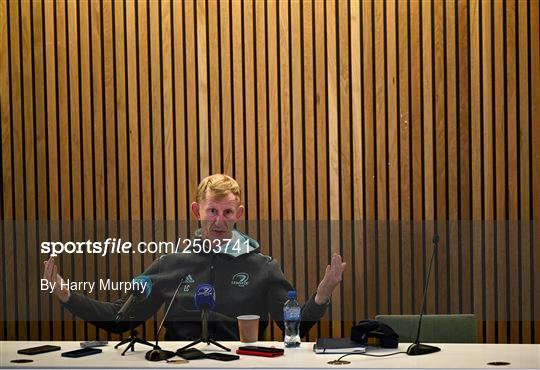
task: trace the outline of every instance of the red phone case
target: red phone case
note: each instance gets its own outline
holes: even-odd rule
[[[247,350],[237,349],[236,352],[237,354],[250,355],[254,356],[271,357],[275,357],[283,355],[283,352],[279,353],[261,352],[262,351],[251,350]]]

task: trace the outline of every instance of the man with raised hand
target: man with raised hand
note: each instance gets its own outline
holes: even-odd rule
[[[163,255],[152,263],[144,273],[152,280],[153,288],[149,297],[133,307],[131,315],[135,321],[142,322],[156,312],[163,303],[169,301],[181,280],[181,287],[166,322],[166,340],[192,340],[198,338],[201,332],[200,314],[195,306],[194,298],[195,287],[203,282],[214,285],[217,299],[209,329],[213,338],[217,340],[239,340],[239,335],[235,317],[253,313],[260,316],[259,335],[260,339],[268,323],[269,314],[283,331],[283,305],[287,298],[287,293],[294,289],[285,277],[277,261],[271,257],[261,254],[258,242],[234,228],[236,222],[243,216],[244,207],[241,203],[241,191],[237,182],[227,175],[217,174],[206,177],[199,185],[196,199],[191,205],[191,210],[200,223],[200,228],[196,231],[193,245],[191,253],[173,253]],[[76,315],[105,329],[117,332],[129,329],[129,322],[114,323],[115,317],[128,296],[112,302],[101,302],[61,287],[62,278],[58,273],[54,258],[50,257],[44,264],[44,278],[54,287],[53,292],[60,300],[64,306]],[[303,306],[301,316],[300,335],[305,336],[309,330],[325,313],[333,291],[340,283],[346,265],[338,254],[334,254],[317,289]],[[200,248],[206,242],[211,248]]]

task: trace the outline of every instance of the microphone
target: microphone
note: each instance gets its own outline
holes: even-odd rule
[[[423,300],[419,319],[416,339],[413,344],[408,347],[407,352],[408,355],[422,355],[440,351],[439,347],[423,344],[421,344],[419,340],[421,329],[422,318],[425,311],[426,298],[428,289],[429,283],[430,274],[436,250],[438,246],[439,241],[439,237],[436,233],[432,240],[434,246],[431,257],[423,295]]]
[[[200,338],[185,346],[178,350],[177,353],[185,350],[202,342],[208,344],[212,344],[226,351],[231,351],[231,349],[225,347],[209,337],[208,328],[208,311],[213,310],[216,304],[216,294],[213,284],[204,283],[198,285],[195,290],[194,302],[197,309],[201,311],[201,319],[202,323],[201,336]]]
[[[128,298],[124,303],[118,312],[115,320],[117,323],[126,317],[127,313],[130,311],[131,307],[134,303],[139,302],[148,298],[152,290],[152,280],[148,276],[140,275],[132,279],[132,288],[130,294]]]
[[[212,310],[215,308],[216,300],[215,288],[211,284],[205,283],[197,286],[194,297],[197,310]]]
[[[208,311],[213,310],[215,306],[216,302],[216,296],[214,287],[210,284],[206,283],[205,284],[201,284],[196,287],[194,299],[196,308],[201,311],[202,329],[201,337],[204,339],[208,338]]]
[[[156,336],[156,343],[153,349],[147,352],[145,355],[146,360],[151,361],[157,361],[166,360],[176,355],[175,352],[170,351],[161,349],[158,344],[159,339],[159,335],[170,310],[183,282],[184,282],[184,278],[182,278],[179,283],[168,306],[163,318],[158,329]]]

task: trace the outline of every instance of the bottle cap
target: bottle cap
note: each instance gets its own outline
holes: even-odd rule
[[[288,298],[289,300],[296,299],[297,297],[297,292],[295,291],[288,291]]]

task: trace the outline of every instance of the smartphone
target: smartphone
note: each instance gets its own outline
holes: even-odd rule
[[[179,350],[176,351],[176,355],[183,358],[183,359],[190,360],[205,358],[206,356],[203,352],[197,349],[193,348],[189,348],[181,351]]]
[[[240,357],[236,355],[221,353],[216,352],[214,353],[209,353],[205,355],[206,358],[221,361],[229,361],[238,360]]]
[[[108,345],[108,341],[95,340],[93,341],[89,341],[81,342],[80,344],[81,348],[94,347],[106,346]]]
[[[72,358],[76,358],[83,357],[100,353],[101,353],[103,349],[87,347],[89,348],[83,348],[75,350],[62,353],[61,356],[66,357]]]
[[[273,357],[280,356],[284,354],[284,350],[280,348],[267,347],[259,346],[244,346],[238,348],[236,353],[239,354],[268,357]]]
[[[41,345],[43,346],[34,347],[18,350],[17,353],[27,355],[33,355],[51,352],[60,350],[61,348],[60,346],[48,345]]]

